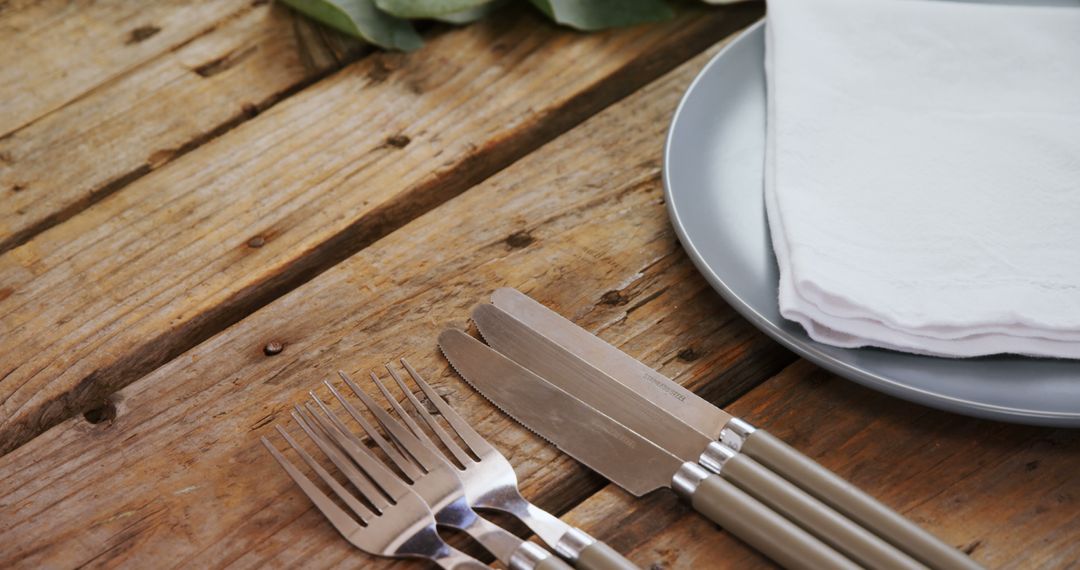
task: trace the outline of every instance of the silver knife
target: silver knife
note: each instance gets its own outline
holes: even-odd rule
[[[639,434],[646,439],[685,462],[696,462],[731,482],[773,510],[796,523],[854,561],[867,568],[895,570],[926,570],[923,566],[877,536],[843,516],[750,458],[698,432],[629,388],[619,383],[493,305],[478,305],[471,314],[481,334],[492,348],[534,373]]]
[[[981,567],[962,553],[763,430],[727,413],[515,289],[501,287],[492,296],[493,304],[538,335],[565,355],[600,374],[585,374],[590,381],[610,387],[620,386],[640,396],[646,406],[662,410],[682,426],[681,434],[696,432],[712,441],[717,440],[730,452],[745,454],[773,472],[930,567],[950,569],[976,569]],[[477,322],[485,339],[499,350],[521,363],[519,355],[528,360],[529,352],[505,339],[495,340]],[[600,404],[601,411],[611,413],[613,408]],[[703,465],[718,467],[708,457]],[[639,426],[632,416],[627,418],[631,426]],[[543,369],[544,361],[535,365]]]
[[[461,331],[448,329],[439,336],[439,346],[458,374],[504,412],[566,453],[635,495],[640,496],[663,487],[670,487],[691,503],[696,510],[785,567],[799,569],[856,569],[856,565],[796,525],[772,511],[729,482],[709,472],[693,461],[683,461],[630,429]]]

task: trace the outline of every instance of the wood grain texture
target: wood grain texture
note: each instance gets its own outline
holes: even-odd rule
[[[603,481],[500,413],[453,375],[435,349],[435,336],[444,326],[464,326],[469,307],[503,284],[519,287],[688,385],[709,382],[714,401],[723,402],[777,371],[792,357],[717,300],[683,254],[666,219],[659,177],[659,152],[668,120],[682,92],[710,54],[706,54],[584,123],[474,188],[408,224],[112,396],[115,418],[95,424],[72,418],[0,459],[0,545],[0,567],[180,564],[195,567],[230,565],[237,567],[377,567],[377,561],[351,550],[299,493],[260,447],[257,437],[272,434],[272,424],[286,421],[290,406],[339,367],[355,373],[398,356],[407,356],[467,419],[513,461],[525,494],[550,510],[564,512],[601,487]],[[281,353],[267,357],[262,348],[272,340],[283,344]],[[612,529],[591,523],[587,528],[605,537]]]
[[[983,421],[928,409],[879,394],[839,378],[801,360],[741,398],[727,409],[776,435],[964,551],[989,568],[1072,568],[1080,558],[1080,476],[1080,433]],[[610,486],[589,499],[580,520],[609,529],[611,542],[626,547],[630,558],[646,567],[669,569],[716,568],[770,567],[767,560],[752,561],[754,553],[684,506],[677,506],[671,492],[631,504],[623,491]]]
[[[0,197],[5,205],[0,211],[0,252],[6,251],[164,164],[249,119],[295,91],[355,58],[361,51],[360,44],[326,31],[281,7],[267,4],[243,10],[177,47],[121,73],[0,140]],[[64,83],[50,76],[51,68],[35,70],[46,77],[45,85]],[[26,73],[36,72],[24,64],[3,67]],[[161,6],[154,2],[155,9],[139,18],[153,18]],[[77,10],[84,17],[93,10]],[[131,49],[126,45],[109,52]],[[173,11],[184,12],[185,8],[174,6]],[[224,11],[227,5],[219,2],[218,8]]]
[[[31,123],[100,86],[126,74],[140,65],[211,31],[220,23],[252,9],[251,0],[174,0],[146,3],[117,0],[94,2],[71,2],[64,0],[17,0],[4,3],[0,10],[0,53],[16,58],[0,68],[0,100],[4,104],[0,119],[0,138]]]
[[[138,181],[0,257],[0,334],[6,339],[0,357],[0,452],[9,450],[65,418],[102,404],[107,395],[492,173],[759,15],[757,5],[734,8],[689,10],[671,23],[589,35],[557,30],[529,13],[515,13],[442,35],[414,55],[382,54],[359,61]],[[650,142],[649,164],[657,165],[661,136]],[[450,225],[443,236],[429,238],[444,244],[460,234]],[[468,220],[487,211],[487,207],[458,214]],[[553,163],[544,167],[562,173],[566,166]],[[537,186],[528,195],[546,192]]]

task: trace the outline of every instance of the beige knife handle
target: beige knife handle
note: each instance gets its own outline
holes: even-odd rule
[[[730,481],[767,506],[810,532],[855,562],[867,568],[878,570],[926,570],[924,566],[872,533],[822,503],[783,478],[770,471],[746,455],[737,454],[724,459],[719,475]]]
[[[689,462],[684,464],[673,480],[673,488],[689,500],[696,510],[766,556],[786,568],[793,570],[857,570],[858,566],[793,523],[770,509],[718,475],[708,473],[699,465]]]
[[[634,564],[603,542],[596,541],[582,549],[575,563],[575,567],[579,570],[640,570],[638,566]]]
[[[962,553],[868,495],[853,485],[763,430],[757,428],[746,437],[739,450],[783,477],[931,568],[941,570],[978,569],[983,568]]]

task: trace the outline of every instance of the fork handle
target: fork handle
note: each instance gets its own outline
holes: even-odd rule
[[[568,561],[578,570],[640,570],[638,567],[605,544],[597,540],[582,530],[572,526],[528,501],[515,488],[498,502],[488,503],[484,507],[510,514],[521,521],[562,558]],[[553,536],[553,531],[562,532]]]
[[[510,559],[508,566],[509,570],[573,570],[568,565],[555,555],[550,553],[538,545],[524,540]]]
[[[575,567],[579,570],[639,570],[639,567],[628,560],[608,545],[596,540],[581,551],[575,563]]]

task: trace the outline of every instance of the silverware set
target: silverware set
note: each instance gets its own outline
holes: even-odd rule
[[[523,522],[546,544],[579,568],[589,570],[637,568],[610,548],[527,501],[518,490],[516,476],[510,463],[447,404],[404,358],[401,364],[457,437],[458,441],[432,416],[393,367],[385,367],[414,412],[445,449],[445,453],[403,407],[374,372],[369,376],[396,416],[390,414],[344,372],[339,372],[341,379],[374,418],[386,437],[330,382],[323,381],[331,396],[387,459],[379,459],[357,435],[312,391],[310,401],[296,408],[291,417],[353,487],[355,494],[337,481],[280,425],[275,427],[287,443],[348,509],[347,513],[283,455],[267,438],[262,443],[328,520],[351,544],[372,555],[425,558],[444,568],[465,569],[489,567],[444,542],[436,529],[442,527],[465,532],[510,570],[557,570],[570,568],[561,559],[535,543],[525,541],[482,517],[474,508],[504,512]],[[592,546],[584,558],[581,553]]]
[[[498,289],[489,304],[477,305],[471,316],[487,345],[457,329],[441,333],[438,344],[456,372],[503,412],[637,497],[664,487],[673,489],[698,511],[787,569],[977,569],[977,563],[768,433],[716,407],[514,289]],[[463,420],[403,358],[401,364],[451,430],[437,421],[393,368],[386,368],[420,422],[416,421],[373,372],[371,382],[391,406],[388,412],[343,372],[341,378],[385,432],[386,438],[330,382],[324,382],[333,397],[387,459],[383,462],[316,396],[292,415],[297,424],[355,488],[355,495],[338,483],[278,425],[283,438],[353,514],[344,511],[264,438],[263,443],[332,524],[355,546],[374,555],[425,557],[446,568],[470,568],[480,563],[442,542],[435,526],[466,532],[511,570],[567,568],[563,559],[581,570],[625,570],[636,567],[610,547],[529,503],[521,496],[511,464]],[[474,509],[501,511],[522,520],[558,557],[482,518]]]

